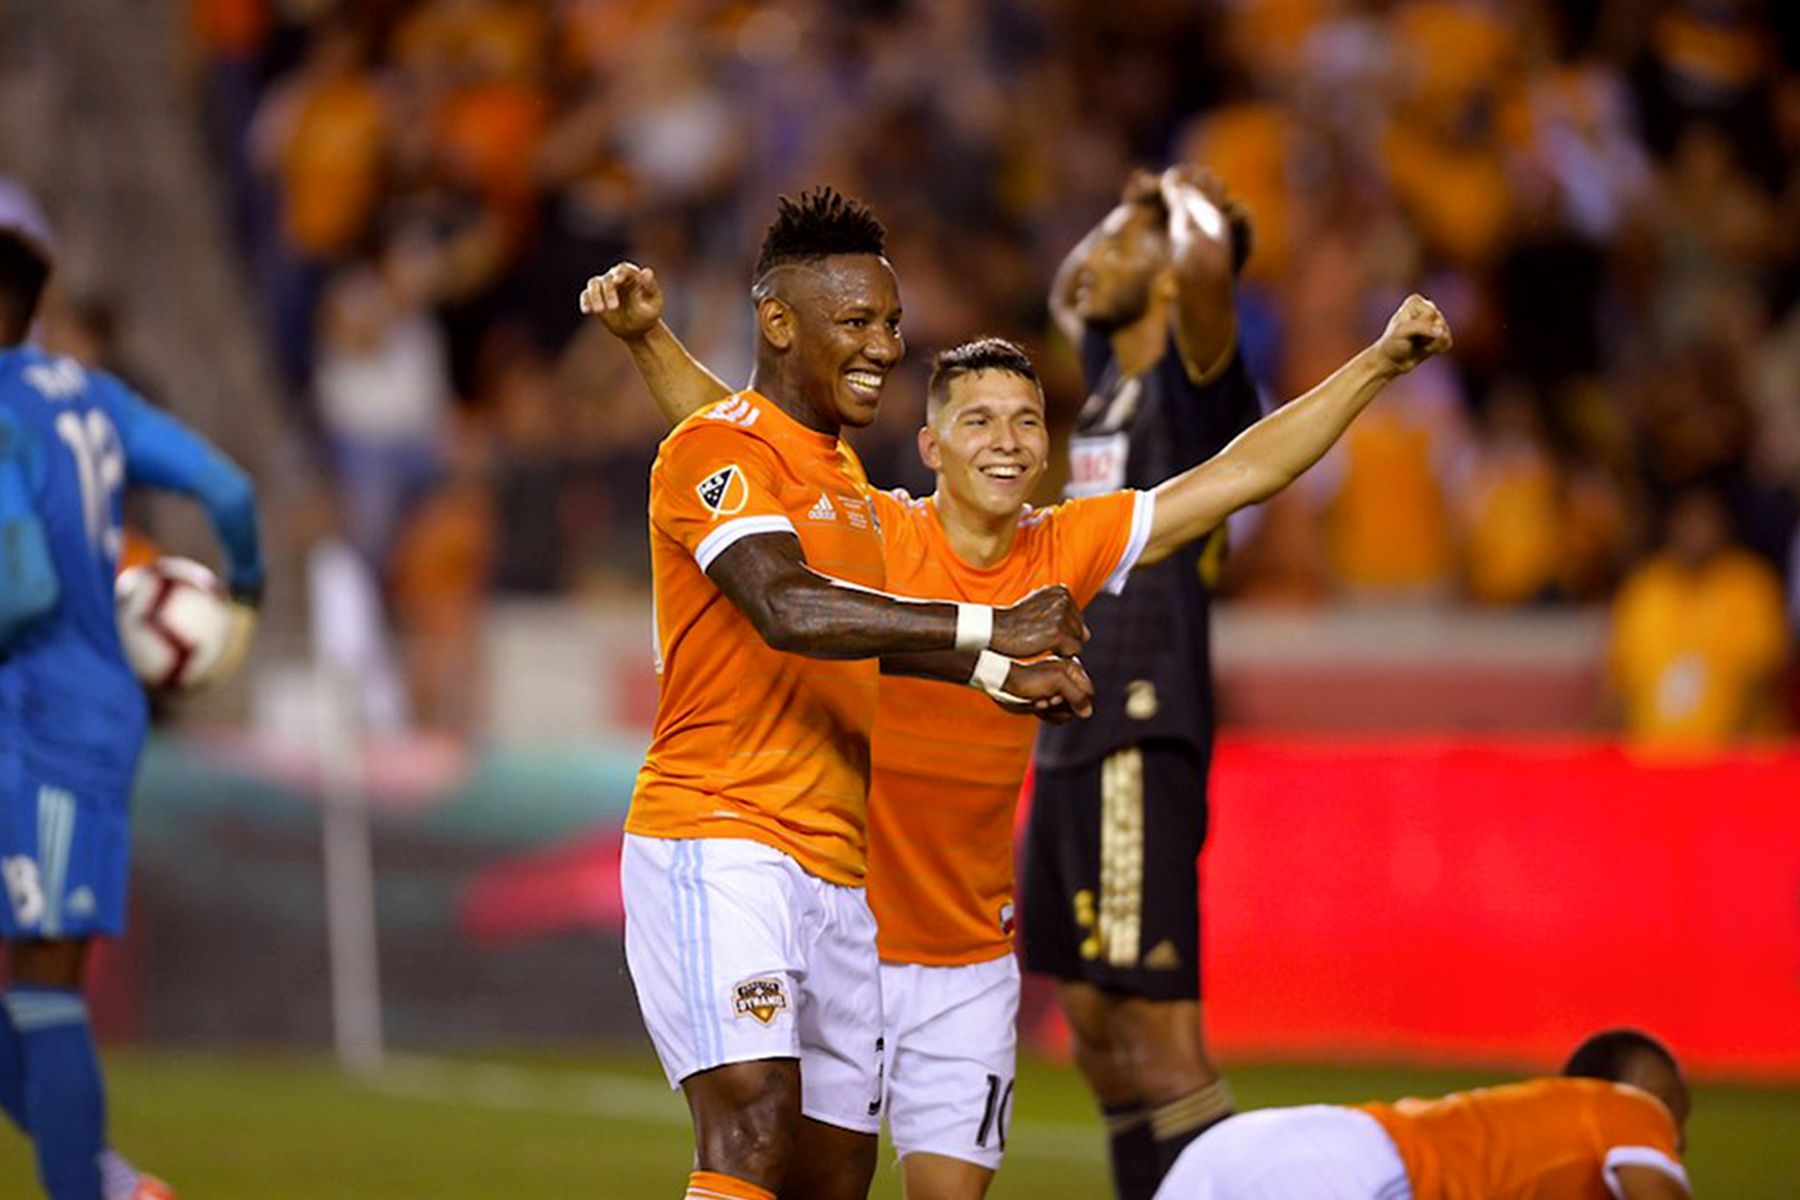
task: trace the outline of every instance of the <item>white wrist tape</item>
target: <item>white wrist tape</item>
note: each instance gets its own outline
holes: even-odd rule
[[[962,651],[979,651],[988,649],[992,636],[994,616],[992,606],[959,602],[957,606],[957,619],[955,641],[955,649]]]
[[[1011,659],[990,650],[983,649],[978,656],[969,684],[992,697],[1005,696],[1004,687],[1013,664]]]

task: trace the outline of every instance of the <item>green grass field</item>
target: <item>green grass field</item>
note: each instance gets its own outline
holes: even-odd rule
[[[578,1053],[485,1059],[399,1058],[381,1075],[350,1077],[318,1057],[131,1050],[107,1054],[114,1142],[177,1186],[185,1200],[563,1200],[577,1196],[613,1200],[672,1200],[679,1196],[690,1152],[684,1108],[664,1086],[647,1055]],[[1698,1198],[1793,1200],[1800,1182],[1800,1090],[1699,1086],[1690,1133],[1689,1166]],[[991,1194],[996,1200],[1102,1200],[1107,1194],[1100,1134],[1080,1082],[1068,1068],[1031,1061],[1022,1068],[1008,1159]],[[1427,1094],[1496,1079],[1494,1075],[1397,1069],[1234,1064],[1229,1074],[1245,1107]],[[27,1147],[10,1127],[0,1134],[0,1197],[36,1196]],[[873,1195],[887,1200],[899,1197],[898,1178],[885,1155]]]

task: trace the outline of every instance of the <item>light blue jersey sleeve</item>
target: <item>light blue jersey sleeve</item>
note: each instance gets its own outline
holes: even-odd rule
[[[4,651],[16,635],[56,607],[60,588],[45,533],[32,501],[26,466],[25,432],[5,409],[0,407],[0,654]]]
[[[228,558],[228,581],[234,595],[260,596],[266,572],[260,546],[254,489],[248,476],[212,444],[168,414],[159,411],[115,381],[109,404],[125,451],[127,478],[132,482],[185,493],[205,507]]]

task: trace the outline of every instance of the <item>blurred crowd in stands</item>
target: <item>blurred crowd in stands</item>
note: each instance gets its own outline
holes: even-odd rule
[[[1437,299],[1457,332],[1458,353],[1392,388],[1331,458],[1238,537],[1229,585],[1246,603],[1453,602],[1499,607],[1616,602],[1615,672],[1630,721],[1733,734],[1776,725],[1800,550],[1800,11],[1773,0],[450,0],[190,0],[198,86],[232,219],[293,404],[337,484],[337,522],[377,577],[399,628],[466,643],[488,595],[639,587],[647,572],[643,496],[661,425],[619,350],[580,322],[574,301],[583,279],[625,256],[656,268],[671,296],[670,324],[727,380],[746,379],[752,350],[746,275],[775,195],[825,181],[871,202],[886,224],[906,303],[907,366],[860,445],[875,481],[929,490],[912,446],[932,351],[983,332],[1018,338],[1039,358],[1053,408],[1065,418],[1080,401],[1072,354],[1053,340],[1044,297],[1058,260],[1115,198],[1131,166],[1193,159],[1214,168],[1253,211],[1257,245],[1241,283],[1241,338],[1272,403],[1306,389],[1365,343],[1408,289]]]

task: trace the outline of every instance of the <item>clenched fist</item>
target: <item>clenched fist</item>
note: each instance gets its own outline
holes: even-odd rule
[[[996,609],[990,645],[998,653],[1017,659],[1027,659],[1049,654],[1070,657],[1077,653],[1089,635],[1080,611],[1068,589],[1061,585],[1054,585],[1033,592],[1012,606]]]
[[[664,305],[664,298],[653,271],[629,262],[620,262],[601,275],[591,277],[578,298],[582,313],[598,316],[609,332],[622,339],[629,340],[645,336],[661,321]]]
[[[1377,347],[1397,374],[1408,372],[1430,357],[1447,352],[1454,344],[1447,322],[1432,302],[1415,293],[1408,296],[1391,318]]]

